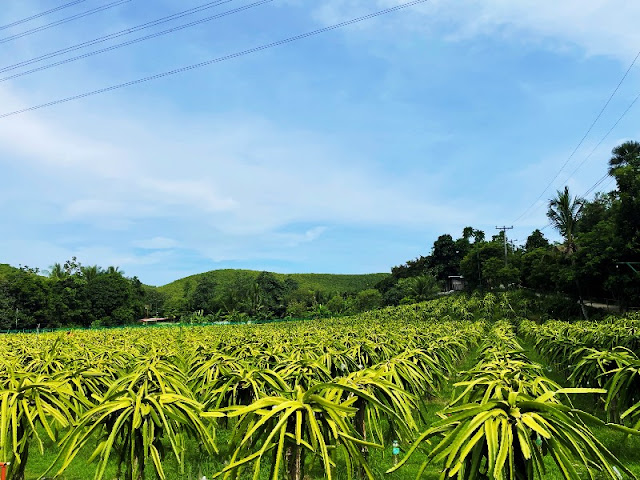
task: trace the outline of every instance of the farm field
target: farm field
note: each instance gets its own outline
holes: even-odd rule
[[[483,297],[449,297],[424,303],[373,311],[346,318],[280,324],[118,329],[6,335],[0,348],[1,404],[0,443],[3,461],[12,461],[8,478],[115,479],[284,478],[288,479],[407,478],[476,478],[630,478],[640,474],[640,360],[640,317],[610,317],[601,322],[532,322],[523,315],[529,308],[517,296],[488,294]],[[401,451],[394,459],[394,439]]]

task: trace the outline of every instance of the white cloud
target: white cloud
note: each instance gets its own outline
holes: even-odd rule
[[[626,0],[460,0],[456,1],[432,0],[424,4],[408,8],[404,13],[393,13],[374,22],[366,22],[360,25],[360,29],[379,29],[381,24],[393,29],[394,25],[406,31],[420,29],[440,36],[444,35],[451,41],[470,40],[479,36],[497,36],[521,43],[545,44],[547,48],[560,49],[579,47],[588,55],[606,55],[628,62],[637,53],[640,42],[640,31],[637,27],[637,20],[640,16],[640,3]],[[406,0],[329,0],[316,9],[315,16],[325,24],[333,24],[363,13],[404,3]]]

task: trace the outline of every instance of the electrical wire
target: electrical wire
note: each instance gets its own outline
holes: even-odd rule
[[[17,115],[92,96],[166,77],[244,56],[287,44],[368,20],[377,17],[430,1],[428,0],[414,0],[409,2],[386,8],[382,10],[308,32],[241,51],[168,71],[107,87],[40,104],[6,113],[0,115],[0,119]]]
[[[2,26],[0,26],[0,30],[4,30],[33,20],[47,15],[55,12],[86,1],[87,0],[76,0],[65,4],[46,11],[36,14],[30,16],[13,22]]]
[[[195,21],[141,37],[83,54],[29,70],[15,74],[0,78],[0,83],[40,71],[46,70],[61,65],[77,61],[86,58],[151,39],[174,32],[227,16],[235,14],[273,1],[274,0],[257,0],[259,1],[220,13]],[[217,4],[227,3],[234,0],[223,0]]]
[[[555,181],[566,166],[574,156],[592,130],[596,123],[597,123],[624,81],[634,66],[640,55],[640,51],[639,51],[615,88],[583,136],[567,159],[552,179],[532,204],[519,216],[512,223],[517,223],[522,218],[531,210],[543,196],[549,188]]]
[[[601,184],[608,178],[610,177],[610,173],[607,173],[604,175],[585,192],[580,198],[585,198],[592,192]]]
[[[598,180],[586,191],[579,197],[584,199],[609,177],[609,181],[604,188],[605,191],[614,179],[608,172]],[[539,230],[543,231],[547,228],[552,225],[551,221]]]
[[[68,17],[62,19],[54,22],[13,35],[0,39],[0,45],[14,40],[20,38],[52,28],[56,26],[70,22],[74,20],[98,13],[111,8],[130,2],[132,0],[118,0],[108,4]]]
[[[604,141],[612,132],[640,98],[640,94],[638,94],[626,109],[607,132],[596,145],[580,164],[576,168],[562,184],[566,184],[573,176],[595,152],[600,146]]]
[[[110,40],[165,23],[208,9],[230,2],[235,0],[216,0],[218,1],[209,2],[202,5],[151,21],[116,32],[61,49],[20,62],[0,68],[0,73],[9,71],[32,64],[70,52],[74,51]]]

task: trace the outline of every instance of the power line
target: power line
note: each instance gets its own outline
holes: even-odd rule
[[[582,195],[581,194],[581,198],[585,198],[587,196],[593,191],[601,184],[610,176],[609,173],[607,173],[604,175],[595,183]]]
[[[4,67],[0,68],[0,73],[9,71],[60,55],[66,53],[77,50],[136,32],[148,28],[172,21],[182,17],[186,16],[233,1],[235,0],[217,0],[183,11],[132,27],[110,34],[93,39],[36,57]]]
[[[274,0],[259,0],[249,4],[217,14],[195,21],[141,37],[104,48],[66,59],[19,73],[0,78],[0,82],[3,82],[33,73],[69,63],[134,44],[197,25],[216,19],[235,14],[273,1]],[[225,0],[218,2],[218,5],[230,2],[234,0]]]
[[[84,12],[38,27],[13,35],[0,39],[0,44],[4,44],[13,40],[37,33],[44,30],[81,18],[98,13],[111,8],[130,2],[132,0],[118,0],[108,4],[88,10]]]
[[[69,7],[87,1],[85,0],[76,0],[65,4],[46,11],[36,14],[30,16],[13,22],[2,26],[0,26],[0,30],[2,30],[16,26],[47,15],[55,12]]]
[[[587,156],[564,182],[565,184],[577,171],[593,154],[600,146],[618,125],[631,109],[640,99],[640,94],[638,94],[627,107],[618,118],[611,127],[600,140],[592,150]],[[583,196],[583,197],[589,194],[596,187],[599,182],[603,181],[609,174],[607,173],[598,183],[590,188]],[[527,211],[531,210],[531,206],[530,206]],[[539,201],[540,197],[535,201]],[[524,214],[519,217],[520,219]]]
[[[611,127],[600,140],[592,150],[565,181],[564,183],[571,179],[571,178],[577,171],[593,154],[618,125],[631,109],[640,99],[640,94],[638,94],[627,107],[618,118]],[[586,192],[581,196],[584,197],[590,193],[605,179],[610,175],[607,173],[599,180]]]
[[[248,55],[254,53],[290,43],[368,20],[377,17],[420,4],[425,3],[430,0],[414,0],[409,2],[391,7],[346,21],[280,40],[205,61],[123,83],[56,100],[10,112],[5,113],[0,115],[0,118],[4,118],[80,99],[139,84],[177,74]]]
[[[572,177],[586,162],[600,146],[604,141],[612,132],[631,109],[640,98],[640,94],[638,94],[607,132],[585,158],[576,168],[563,183],[565,183],[572,178]]]
[[[604,189],[606,189],[614,179],[608,172],[599,179],[586,191],[579,198],[584,198],[592,192],[601,184],[609,177],[609,182],[608,182]],[[553,224],[550,222],[540,229],[542,231]]]
[[[527,214],[531,208],[533,208],[555,181],[576,153],[587,137],[606,109],[635,64],[640,56],[640,51],[639,51],[615,88],[596,117],[587,130],[577,145],[553,178],[547,185],[535,201],[519,216],[513,221],[515,223]]]

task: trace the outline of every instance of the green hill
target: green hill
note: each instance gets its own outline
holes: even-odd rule
[[[294,279],[301,289],[319,291],[329,293],[355,293],[370,288],[390,274],[384,273],[362,274],[285,274],[273,273],[278,279],[283,280],[288,277]],[[255,278],[259,275],[260,271],[232,269],[216,270],[194,275],[180,279],[158,288],[158,290],[166,294],[171,298],[179,298],[183,296],[186,283],[191,282],[194,287],[202,276],[212,277],[218,285],[221,285],[232,282],[240,275],[249,275]]]

